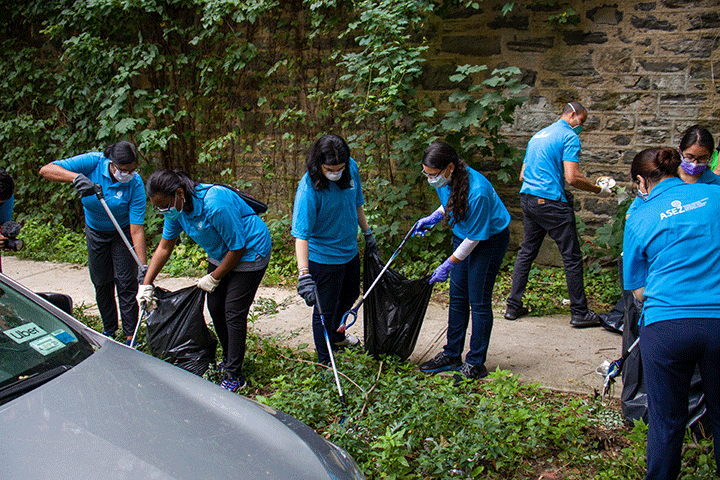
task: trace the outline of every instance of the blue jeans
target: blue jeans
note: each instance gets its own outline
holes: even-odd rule
[[[465,341],[465,336],[472,311],[472,329],[469,351],[465,359],[467,363],[480,366],[485,363],[493,323],[492,296],[495,281],[507,249],[509,241],[509,228],[506,229],[484,241],[479,242],[466,259],[461,262],[450,272],[450,296],[447,341],[444,351],[448,355],[455,357],[461,356]],[[455,249],[463,240],[455,235],[452,242]]]
[[[349,263],[336,265],[321,264],[310,261],[309,266],[310,273],[317,286],[318,300],[321,306],[325,323],[331,344],[339,343],[345,339],[345,334],[336,331],[340,325],[343,315],[352,308],[360,293],[360,262],[358,253]],[[318,362],[326,364],[330,362],[330,356],[324,336],[323,326],[317,306],[314,306],[312,322],[314,342],[318,356]]]
[[[712,427],[716,464],[720,467],[720,319],[699,318],[661,321],[642,327],[640,335],[640,345],[644,376],[648,400],[649,428],[647,438],[647,480],[677,479],[681,465],[681,454],[688,414],[688,399],[691,380],[697,363],[699,365],[708,416]]]

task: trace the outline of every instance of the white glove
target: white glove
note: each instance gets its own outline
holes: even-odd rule
[[[157,307],[154,296],[154,289],[153,285],[139,285],[137,294],[136,299],[141,309],[148,311],[152,311]]]
[[[197,287],[209,293],[213,292],[220,282],[220,280],[213,278],[212,274],[208,274],[200,278],[197,282]]]
[[[602,184],[601,186],[600,184],[601,190],[598,194],[601,198],[605,198],[611,196],[612,192],[611,188],[606,184]]]

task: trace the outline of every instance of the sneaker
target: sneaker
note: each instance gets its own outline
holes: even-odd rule
[[[114,338],[115,332],[115,330],[107,330],[102,332],[105,336],[110,338]]]
[[[572,315],[570,323],[572,327],[579,328],[595,327],[601,325],[601,319],[599,315],[591,310],[588,310],[587,314],[581,315]]]
[[[227,359],[225,358],[224,357],[221,361],[217,362],[217,371],[222,374],[224,373],[225,369],[225,364],[227,363]]]
[[[473,365],[466,362],[460,366],[457,373],[453,375],[454,382],[454,386],[460,385],[463,381],[483,378],[489,375],[488,371],[484,364],[482,365]]]
[[[139,343],[137,339],[133,342],[132,341],[132,339],[132,338],[126,340],[126,344],[127,346],[131,346],[131,342],[132,342],[132,349],[137,347]]]
[[[435,373],[444,371],[455,370],[462,365],[461,357],[453,357],[448,355],[443,351],[438,354],[431,360],[424,363],[420,366],[420,371],[427,373]]]
[[[527,315],[529,311],[526,307],[522,306],[518,308],[513,308],[515,307],[508,306],[504,315],[504,318],[508,320],[515,320],[520,317]]]
[[[345,338],[345,339],[340,342],[334,344],[338,347],[355,347],[360,345],[360,340],[356,337],[352,335],[346,333]]]
[[[246,387],[247,383],[242,375],[236,378],[231,375],[226,373],[223,380],[220,384],[221,387],[232,392],[236,392]]]

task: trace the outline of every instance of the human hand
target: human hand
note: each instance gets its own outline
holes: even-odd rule
[[[369,229],[367,232],[363,232],[365,243],[365,249],[370,252],[374,252],[378,249],[378,245],[377,242],[372,234],[372,233]]]
[[[600,187],[601,191],[597,194],[602,198],[606,198],[612,194],[612,188],[616,185],[616,181],[611,177],[599,177],[596,182],[596,185]]]
[[[142,285],[143,282],[148,269],[148,265],[138,265],[138,269],[137,280],[139,285]]]
[[[601,189],[601,190],[598,194],[601,198],[605,198],[610,196],[612,193],[612,191],[608,185],[600,185]]]
[[[148,311],[154,310],[157,306],[154,296],[154,289],[153,285],[139,285],[138,292],[136,296],[136,299],[141,309]]]
[[[200,278],[197,282],[197,287],[209,293],[213,292],[219,284],[221,280],[213,278],[212,274],[208,274]]]
[[[298,282],[297,291],[300,296],[305,300],[307,306],[313,306],[317,302],[316,293],[316,285],[312,278],[311,274],[304,274],[299,277]]]
[[[96,184],[92,182],[89,178],[82,174],[78,174],[73,181],[73,185],[83,198],[92,195],[96,194]]]
[[[441,265],[436,268],[431,277],[429,281],[430,284],[446,281],[448,278],[452,269],[457,265],[452,262],[450,258],[447,258]]]
[[[430,215],[422,218],[417,221],[414,227],[413,236],[424,236],[432,228],[443,219],[443,213],[439,210],[440,209],[436,210]]]

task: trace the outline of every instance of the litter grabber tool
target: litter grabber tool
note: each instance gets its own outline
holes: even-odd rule
[[[607,366],[607,370],[604,375],[605,379],[601,396],[601,398],[605,396],[608,393],[611,386],[614,382],[616,377],[620,375],[622,368],[624,362],[639,342],[639,336],[623,355],[620,359],[610,362]],[[605,365],[601,366],[604,370]]]
[[[339,395],[340,402],[342,407],[342,416],[340,420],[340,425],[344,422],[346,410],[346,405],[339,378],[338,372],[335,361],[331,342],[329,336],[325,321],[325,319],[318,294],[317,287],[315,287],[315,293],[317,301],[315,305],[318,310],[329,355],[335,381]]]
[[[100,186],[96,184],[95,188],[96,192],[96,196],[102,205],[116,229],[139,267],[142,267],[143,265],[129,241],[108,206],[105,200]]]
[[[358,310],[383,275],[389,267],[415,229],[415,225],[408,231],[408,232],[398,247],[368,289],[364,293],[360,300],[348,311],[343,316],[340,325],[337,330],[338,333],[342,333],[356,322]],[[349,324],[346,323],[349,316],[353,316]]]
[[[95,192],[96,196],[102,205],[117,231],[120,237],[125,244],[139,268],[143,268],[143,265],[134,249],[130,243],[118,222],[106,203],[101,187],[96,184],[95,187]],[[130,344],[131,348],[135,348],[135,339],[141,323],[145,315],[145,309],[143,308],[136,325],[132,339]]]

